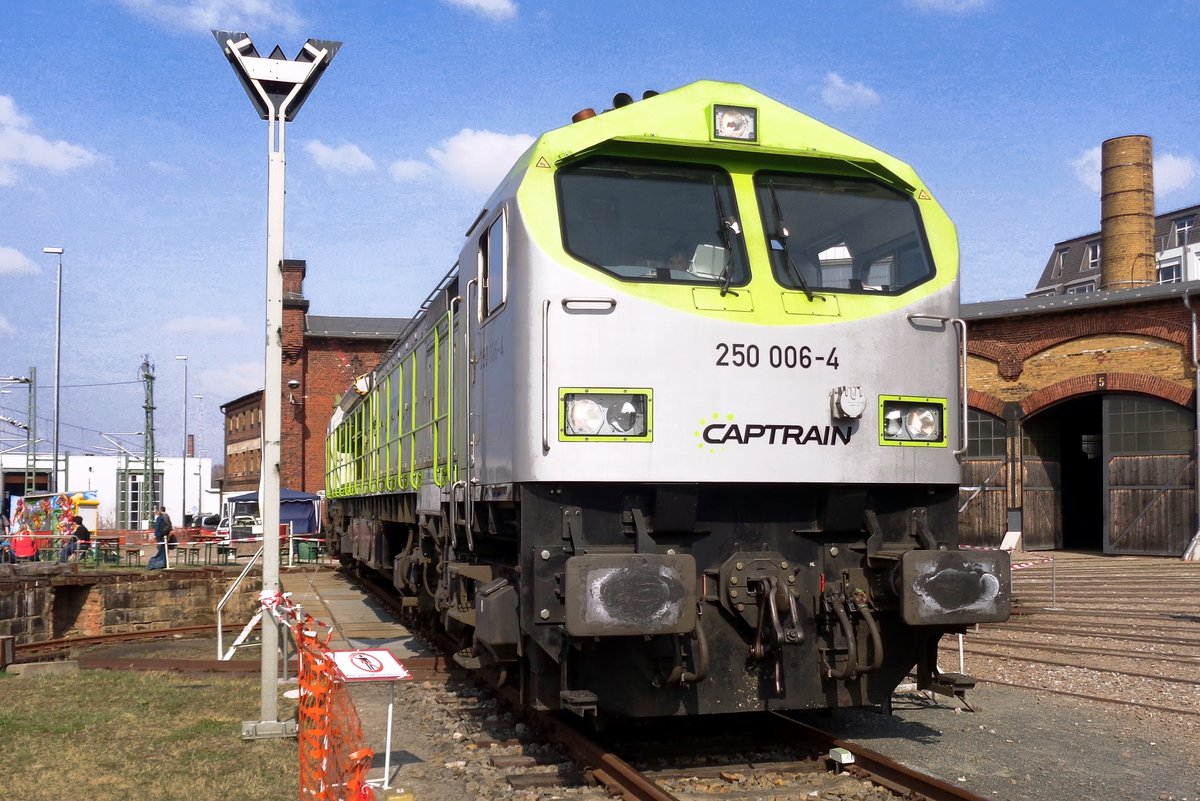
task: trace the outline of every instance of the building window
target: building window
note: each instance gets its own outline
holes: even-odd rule
[[[1068,286],[1064,290],[1065,294],[1078,294],[1096,292],[1096,285],[1094,281],[1088,281],[1090,282]]]
[[[1175,242],[1174,247],[1180,247],[1191,244],[1192,231],[1195,225],[1195,215],[1191,215],[1173,220],[1173,231]]]
[[[152,480],[154,485],[153,500],[144,484],[144,473],[137,469],[118,470],[118,496],[117,523],[119,527],[127,529],[140,529],[143,522],[153,520],[155,511],[154,506],[161,505],[162,493],[163,471],[154,470]]]
[[[1175,283],[1183,281],[1182,276],[1181,264],[1178,260],[1173,262],[1162,264],[1157,268],[1157,284],[1163,284]]]
[[[1087,244],[1087,265],[1086,269],[1091,270],[1095,270],[1100,268],[1100,241],[1094,241]]]
[[[972,408],[968,410],[968,447],[966,459],[1004,459],[1006,455],[1006,446],[1007,438],[1005,421],[999,418]]]
[[[1192,415],[1189,411],[1161,399],[1134,395],[1115,395],[1109,400],[1108,411],[1109,443],[1110,453],[1185,453],[1191,450],[1194,432]]]
[[[1060,277],[1063,273],[1065,263],[1069,248],[1063,248],[1056,251],[1051,277],[1056,278]]]

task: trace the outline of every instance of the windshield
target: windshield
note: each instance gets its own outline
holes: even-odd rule
[[[724,287],[744,284],[748,278],[745,251],[730,179],[725,171],[710,167],[609,158],[597,158],[559,170],[558,181],[564,248],[572,255],[624,280],[715,284]]]
[[[774,276],[785,287],[807,291],[820,290],[899,293],[929,279],[934,273],[913,200],[897,192],[865,180],[759,172],[755,178],[756,193],[768,239]]]

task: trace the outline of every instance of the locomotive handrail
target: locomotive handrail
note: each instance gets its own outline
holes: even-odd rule
[[[959,358],[960,400],[960,430],[959,435],[960,445],[952,453],[958,458],[967,452],[969,439],[968,424],[968,401],[967,368],[968,353],[967,330],[965,321],[961,318],[922,313],[910,313],[906,316],[909,321],[920,320],[931,320],[944,324],[948,322],[962,333],[959,338],[960,350]]]
[[[589,311],[598,312],[609,311],[616,308],[617,300],[613,298],[597,297],[568,297],[562,299],[561,304],[564,310]]]
[[[472,277],[467,284],[465,316],[466,324],[465,343],[467,354],[467,377],[466,398],[464,410],[466,442],[467,451],[464,460],[463,480],[464,486],[464,502],[463,519],[469,550],[475,550],[471,531],[473,524],[472,491],[471,493],[473,466],[473,429],[472,410],[473,372],[475,361],[471,334],[473,323],[471,301],[474,297],[478,305],[478,300],[472,292],[472,287],[478,287],[478,277]]]
[[[542,316],[542,348],[541,359],[542,381],[542,400],[541,409],[543,444],[543,454],[549,453],[550,448],[547,423],[548,417],[548,335],[550,300],[546,299],[543,303]]]

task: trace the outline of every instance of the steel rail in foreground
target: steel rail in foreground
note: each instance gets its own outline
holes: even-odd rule
[[[95,635],[85,635],[15,644],[15,654],[22,655],[107,644],[211,634],[214,625],[208,624],[125,632],[117,632]],[[231,624],[225,627],[232,630],[237,627]]]
[[[590,768],[592,778],[602,785],[612,793],[620,795],[629,801],[679,801],[676,797],[661,788],[612,752],[592,741],[570,726],[553,715],[548,713],[539,715],[539,721],[551,738],[566,747],[577,761]]]
[[[984,801],[983,797],[939,779],[915,771],[883,755],[857,744],[839,739],[830,734],[777,712],[771,712],[771,716],[783,736],[802,737],[808,742],[819,743],[822,749],[844,748],[854,755],[855,760],[852,766],[848,766],[847,772],[870,781],[898,793],[917,793],[916,797],[936,801]]]

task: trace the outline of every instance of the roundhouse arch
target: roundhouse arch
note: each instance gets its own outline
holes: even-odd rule
[[[1065,379],[1032,392],[1021,401],[1021,409],[1025,418],[1029,418],[1042,410],[1077,396],[1108,392],[1128,392],[1147,395],[1165,400],[1180,406],[1191,407],[1194,393],[1191,388],[1151,375],[1118,372],[1114,373],[1101,373]]]
[[[1116,553],[1179,556],[1195,528],[1195,424],[1187,388],[1149,376],[1117,373],[1067,379],[1030,395],[1022,405],[1020,482],[1024,545],[1031,549],[1075,549]]]

